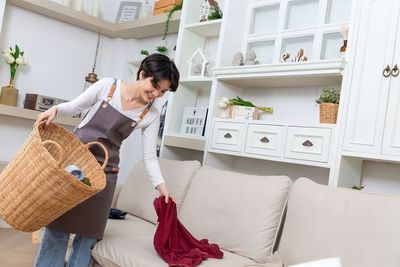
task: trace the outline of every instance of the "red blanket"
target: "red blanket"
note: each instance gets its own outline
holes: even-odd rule
[[[191,267],[199,265],[204,260],[208,258],[215,258],[220,259],[223,257],[223,253],[216,244],[209,244],[207,239],[198,240],[193,237],[177,218],[177,211],[176,204],[171,199],[167,205],[163,196],[154,200],[154,206],[158,216],[158,221],[159,223],[154,238],[154,246],[159,255],[171,266]]]

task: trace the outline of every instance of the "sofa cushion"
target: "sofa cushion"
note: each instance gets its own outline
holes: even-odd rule
[[[156,229],[155,225],[132,215],[127,215],[126,220],[109,220],[106,229],[103,240],[99,241],[92,250],[92,256],[101,266],[106,267],[165,267],[167,265],[158,255],[153,246],[153,237]],[[243,267],[244,265],[254,263],[254,262],[244,257],[224,251],[224,257],[222,260],[210,259],[203,261],[201,267]]]
[[[300,178],[294,184],[288,203],[287,213],[280,242],[279,251],[285,263],[289,265],[326,258],[339,257],[343,267],[352,267],[356,266],[369,267],[383,266],[388,267],[400,267],[400,248],[399,244],[400,236],[400,215],[399,211],[400,203],[400,197],[394,197],[368,193],[348,189],[328,187],[317,184],[306,178]]]
[[[126,211],[129,213],[149,221],[155,224],[157,223],[157,217],[153,205],[154,198],[159,195],[157,190],[155,190],[148,178],[146,170],[143,161],[140,161],[134,168],[123,185],[116,203],[116,208]],[[200,167],[200,163],[197,161],[182,161],[159,159],[160,167],[169,191],[176,202],[178,210],[179,211],[183,200],[187,191],[188,186],[194,174]]]
[[[250,258],[258,262],[265,262],[272,251],[277,232],[284,210],[291,184],[290,178],[286,176],[255,176],[219,170],[208,167],[202,167],[194,176],[185,199],[179,216],[182,222],[197,239],[208,238],[212,243],[216,243],[223,249]]]

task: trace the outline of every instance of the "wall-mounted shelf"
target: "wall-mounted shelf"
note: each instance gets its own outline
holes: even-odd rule
[[[0,116],[9,116],[14,117],[31,120],[36,120],[37,116],[40,112],[38,111],[11,106],[0,104]],[[81,118],[74,118],[64,117],[62,118],[57,118],[53,121],[56,123],[69,126],[76,126],[81,122]]]
[[[205,137],[203,136],[192,136],[188,135],[170,134],[165,134],[163,138],[164,138],[164,146],[168,146],[191,149],[193,150],[204,151],[205,143]]]
[[[343,60],[327,60],[325,61],[295,63],[288,63],[264,65],[239,66],[216,68],[212,70],[217,79],[239,87],[254,88],[288,87],[293,86],[297,87],[302,86],[325,86],[340,83],[342,78],[342,72],[347,62]]]
[[[145,38],[154,36],[158,36],[163,34],[165,22],[167,18],[165,14],[142,19],[138,19],[131,22],[113,23],[91,16],[87,14],[48,0],[7,0],[7,3],[39,14],[95,32],[99,32],[109,37],[132,38]],[[169,33],[174,33],[178,32],[180,19],[180,10],[172,15],[169,28]]]
[[[207,77],[205,78],[198,78],[182,79],[181,78],[180,83],[186,86],[191,87],[203,89],[204,88],[208,88],[208,90],[210,90],[212,83],[212,79],[211,77]]]
[[[210,37],[219,36],[221,24],[221,19],[217,20],[214,20],[189,24],[185,26],[185,29],[189,30],[204,37]]]

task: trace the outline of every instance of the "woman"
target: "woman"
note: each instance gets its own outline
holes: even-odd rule
[[[85,109],[90,108],[89,112],[74,131],[77,137],[84,143],[92,141],[98,141],[105,145],[109,154],[109,161],[105,170],[107,180],[107,184],[105,189],[72,209],[54,221],[46,227],[34,266],[41,267],[63,267],[70,233],[76,234],[73,243],[73,250],[68,262],[68,267],[85,267],[89,265],[91,258],[91,250],[97,241],[102,238],[106,224],[117,179],[119,159],[119,149],[123,140],[129,136],[134,129],[142,129],[143,156],[147,172],[153,185],[168,202],[169,194],[160,170],[156,156],[156,146],[159,123],[159,114],[152,106],[154,100],[169,91],[176,91],[179,80],[179,73],[174,63],[166,56],[159,54],[153,54],[143,59],[137,74],[137,81],[131,84],[109,78],[102,79],[94,84],[78,97],[71,101],[51,108],[38,116],[36,123],[45,122],[47,126],[56,116],[69,116],[81,113]],[[104,161],[104,151],[94,146],[92,152],[100,163]]]

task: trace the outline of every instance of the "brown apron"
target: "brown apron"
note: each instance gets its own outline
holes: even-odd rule
[[[119,159],[119,152],[122,141],[130,135],[138,123],[146,115],[153,103],[149,102],[144,110],[141,114],[137,122],[124,115],[107,103],[112,99],[116,86],[116,79],[110,89],[106,102],[104,100],[89,122],[80,128],[76,128],[75,135],[85,144],[91,141],[96,141],[100,142],[106,146],[109,156],[109,161],[105,170],[107,183],[105,189],[73,208],[51,223],[47,227],[52,229],[68,233],[73,233],[95,238],[102,239],[111,206],[117,179]],[[104,162],[104,152],[99,148],[94,146],[90,149],[100,163]]]

